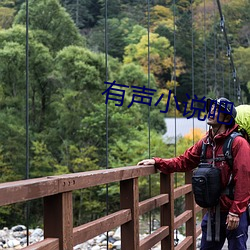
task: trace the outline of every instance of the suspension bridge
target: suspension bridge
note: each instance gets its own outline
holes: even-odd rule
[[[117,227],[121,227],[121,250],[147,250],[153,248],[156,244],[160,244],[162,250],[170,250],[198,249],[197,240],[201,235],[201,229],[198,217],[207,211],[198,206],[194,200],[191,181],[192,173],[187,171],[184,176],[184,184],[177,187],[174,174],[165,175],[157,172],[154,166],[127,166],[110,169],[108,160],[109,150],[109,123],[108,118],[109,108],[106,104],[106,169],[34,178],[29,178],[29,143],[30,139],[29,114],[29,31],[29,1],[26,0],[26,124],[26,180],[8,182],[0,184],[0,206],[27,203],[27,218],[29,214],[29,202],[39,199],[43,200],[43,216],[44,240],[24,247],[25,250],[71,250],[77,245],[87,241],[101,234],[106,234]],[[107,211],[106,215],[86,223],[74,227],[74,211],[73,192],[98,186],[106,185],[106,199]],[[220,1],[216,0],[220,18],[219,24],[226,46],[226,54],[229,60],[233,83],[232,96],[238,103],[242,102],[241,86],[237,74],[232,51],[227,32],[226,22],[222,12]],[[160,219],[159,227],[152,231],[150,226],[150,232],[147,237],[140,239],[140,217],[151,212],[159,208]],[[160,184],[160,189],[158,194],[145,200],[140,200],[139,186],[139,178],[148,177],[149,194],[151,194],[151,176],[155,176]],[[109,186],[113,182],[119,185],[120,209],[112,213],[108,211],[109,202],[108,198]],[[173,43],[174,47],[174,66],[172,78],[174,85],[174,93],[176,96],[176,70],[177,66],[175,45],[176,41],[175,32],[175,8],[176,4],[173,0],[174,23],[173,27],[174,31]],[[105,21],[105,34],[104,38],[105,48],[105,63],[106,71],[105,80],[109,81],[108,68],[108,56],[109,52],[108,41],[108,23]],[[148,13],[148,64],[148,88],[150,88],[150,66],[151,61],[150,54],[150,1],[147,1]],[[179,197],[183,197],[184,211],[177,216],[175,214],[175,202]],[[192,97],[194,97],[194,36],[192,32]],[[176,245],[176,232],[179,227],[185,228],[184,239]],[[150,129],[151,125],[149,106],[148,115],[148,157],[151,157]],[[206,41],[204,41],[205,46],[204,61],[204,83],[206,86]],[[108,20],[108,1],[104,0],[105,20]],[[177,133],[175,124],[174,134],[175,157],[176,153]],[[228,248],[226,242],[223,250]],[[206,2],[204,0],[204,12]],[[207,90],[205,85],[205,96]]]
[[[144,176],[148,176],[156,174],[154,166],[133,166],[113,169],[92,171],[87,172],[32,179],[0,184],[0,206],[42,198],[43,200],[44,220],[44,240],[26,247],[23,249],[38,250],[54,250],[59,249],[68,250],[72,250],[74,246],[117,227],[121,226],[121,249],[127,249],[131,250],[142,249],[149,249],[159,242],[161,242],[161,249],[196,249],[196,240],[201,232],[201,228],[196,225],[196,214],[202,209],[195,204],[190,183],[191,179],[191,173],[187,173],[185,179],[186,184],[178,188],[174,188],[174,174],[166,175],[160,173],[160,194],[143,201],[139,202],[139,193],[138,178]],[[120,190],[120,210],[108,215],[77,227],[73,227],[73,216],[72,191],[100,185],[112,183],[113,182],[119,182]],[[160,227],[148,236],[142,240],[139,240],[139,216],[159,207],[160,209]],[[174,213],[174,200],[181,196],[185,196],[185,212],[175,218]],[[175,242],[175,230],[183,224],[186,224],[186,236],[184,240],[174,248]]]

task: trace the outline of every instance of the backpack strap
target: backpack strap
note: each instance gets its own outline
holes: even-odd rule
[[[223,146],[223,152],[225,159],[229,166],[231,171],[233,170],[233,163],[232,148],[232,144],[234,140],[237,136],[242,136],[242,134],[238,132],[232,132],[227,138]],[[224,194],[226,194],[232,201],[234,198],[234,185],[232,179],[232,174],[231,174],[229,182],[227,185],[226,190],[225,188]]]
[[[233,166],[233,162],[232,149],[232,144],[234,139],[238,136],[242,136],[242,134],[238,132],[234,132],[230,134],[227,138],[223,146],[223,153],[225,157],[225,159],[227,162],[231,170],[232,170]]]
[[[200,162],[205,162],[206,158],[207,144],[203,142],[202,143],[202,151],[200,157]]]
[[[220,206],[218,203],[215,207],[216,211],[215,225],[215,241],[220,241]],[[213,208],[208,208],[207,214],[208,212],[207,225],[207,235],[206,240],[210,242],[212,241],[212,234],[211,217],[211,209]],[[203,163],[204,163],[209,159],[206,159],[207,144],[203,142],[202,145],[202,150],[200,158],[200,162]],[[216,158],[216,160],[220,161],[223,158]],[[214,158],[213,160],[215,160]],[[224,158],[223,159],[224,161]]]

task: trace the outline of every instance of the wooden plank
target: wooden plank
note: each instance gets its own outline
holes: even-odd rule
[[[161,227],[151,234],[145,238],[140,241],[140,250],[146,250],[150,249],[156,244],[160,241],[165,238],[169,235],[169,227],[167,226],[163,226],[165,227]]]
[[[124,180],[140,177],[138,176],[146,176],[157,173],[155,167],[151,165],[146,166],[133,166],[117,168],[114,169],[100,170],[84,172],[80,173],[70,174],[58,176],[60,178],[59,183],[60,192],[62,192],[79,189],[91,187],[114,182],[118,182]]]
[[[73,250],[73,219],[72,196],[72,192],[65,192],[67,193],[58,194],[53,196],[45,197],[44,200],[44,238],[59,238],[60,249],[67,250]]]
[[[138,178],[134,178],[136,179],[125,180],[121,181],[120,186],[120,203],[121,209],[130,209],[131,211],[131,221],[130,221],[126,223],[121,226],[121,249],[138,250],[139,250],[139,195]]]
[[[129,167],[124,167],[112,169],[91,171],[78,173],[61,175],[57,176],[50,176],[41,178],[37,178],[26,180],[22,180],[13,182],[1,183],[0,186],[0,206],[26,201],[34,199],[41,198],[59,193],[85,188],[91,187],[103,184],[111,183],[138,177],[141,176],[145,176],[156,173],[156,170],[154,166],[131,166]]]
[[[192,211],[190,210],[188,210],[184,212],[174,219],[174,229],[176,229],[182,225],[189,220],[192,216]]]
[[[190,247],[193,243],[193,237],[191,236],[186,237],[181,243],[179,243],[175,248],[175,250],[179,250],[186,249],[190,248]]]
[[[189,236],[195,237],[193,238],[196,239],[196,210],[195,212],[196,205],[193,194],[193,192],[192,192],[185,195],[185,210],[191,210],[192,214],[191,218],[186,222],[186,234],[187,238]],[[191,171],[185,173],[185,183],[186,183],[190,184],[192,179],[192,173]],[[196,250],[196,241],[193,241],[191,245],[188,248],[188,250]]]
[[[53,177],[45,177],[43,178],[37,178],[26,180],[25,180],[3,183],[0,184],[0,206],[26,201],[38,198],[40,198],[58,193],[58,179]]]
[[[169,202],[169,198],[168,194],[161,194],[146,200],[139,203],[139,215],[142,215],[146,213]]]
[[[53,238],[46,238],[48,239],[44,239],[43,241],[32,244],[26,247],[22,248],[24,250],[59,250],[59,239]]]
[[[188,184],[184,185],[180,187],[174,189],[174,199],[176,199],[183,195],[187,194],[188,193],[192,192],[192,186],[191,184]]]
[[[160,207],[160,214],[161,226],[168,226],[169,228],[169,232],[168,236],[164,238],[161,242],[161,250],[173,250],[174,248],[174,181],[173,174],[166,175],[162,173],[160,175],[160,193],[163,194],[169,194],[169,202]]]
[[[73,229],[73,242],[74,246],[78,244],[82,243],[94,237],[117,227],[129,221],[131,221],[131,213],[130,209],[124,209],[119,211],[103,217],[96,220],[77,227]]]

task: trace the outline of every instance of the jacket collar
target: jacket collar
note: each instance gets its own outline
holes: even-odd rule
[[[224,132],[216,135],[213,138],[212,135],[212,131],[211,127],[207,133],[207,140],[205,140],[209,143],[210,141],[210,143],[214,141],[215,142],[217,142],[225,140],[225,138],[233,132],[236,131],[238,131],[238,124],[235,124],[233,127],[229,128]]]

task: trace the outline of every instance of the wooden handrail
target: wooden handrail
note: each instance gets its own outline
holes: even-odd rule
[[[160,194],[143,201],[139,202],[139,189],[138,178],[142,176],[147,176],[157,173],[155,166],[130,166],[120,168],[100,170],[70,174],[31,179],[5,183],[0,184],[0,206],[22,202],[40,198],[44,198],[44,240],[27,247],[23,249],[52,250],[72,250],[74,246],[90,239],[100,234],[121,226],[121,239],[122,249],[137,250],[145,250],[151,248],[161,240],[161,250],[184,249],[196,249],[196,238],[201,232],[200,226],[196,226],[196,213],[200,212],[201,208],[195,204],[192,192],[191,179],[191,173],[186,173],[185,178],[186,184],[178,188],[174,189],[174,183],[173,174],[167,175],[160,173]],[[91,222],[73,228],[73,212],[72,191],[110,183],[113,182],[120,182],[120,210]],[[160,206],[161,219],[161,226],[157,230],[140,241],[139,236],[139,216],[152,210]],[[174,247],[174,230],[184,224],[186,224],[186,238],[176,247]],[[185,196],[185,211],[174,219],[174,200],[181,196]]]
[[[124,180],[136,178],[140,176],[147,176],[156,173],[155,167],[151,166],[132,166],[128,167],[124,167],[112,169],[83,172],[71,174],[67,174],[56,176],[51,176],[40,178],[36,178],[27,180],[23,180],[5,183],[0,183],[0,206],[21,202],[53,195],[56,194],[100,185],[114,182],[118,182]]]
[[[25,247],[25,250],[55,250],[59,249],[59,239],[47,238],[40,242],[38,242],[27,247]]]
[[[131,213],[130,209],[124,209],[119,211],[103,217],[94,221],[85,224],[74,228],[73,230],[74,240],[74,245],[76,245],[91,239],[97,235],[99,235],[103,233],[111,230],[132,220]]]
[[[165,238],[169,235],[169,228],[168,226],[164,226],[162,227],[161,227],[151,234],[149,235],[140,242],[140,250],[147,250],[151,248],[157,243]]]
[[[152,210],[165,204],[169,202],[169,195],[167,194],[161,194],[159,195],[146,200],[139,203],[139,215],[142,215]]]

